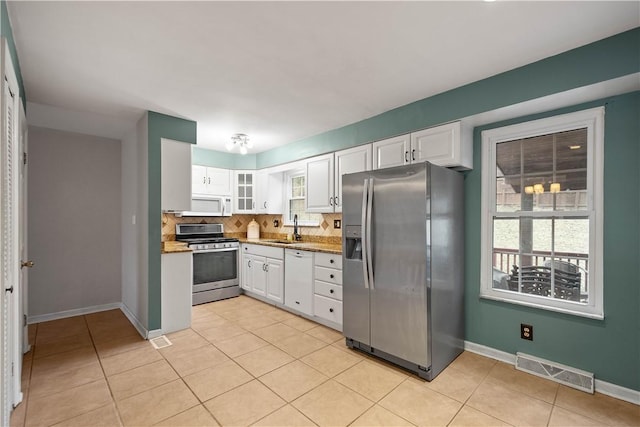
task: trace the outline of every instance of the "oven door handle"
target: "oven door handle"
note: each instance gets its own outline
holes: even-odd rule
[[[220,252],[224,252],[235,251],[237,252],[239,248],[219,248],[221,249],[216,249],[198,250],[194,250],[193,253],[194,254],[211,253]]]

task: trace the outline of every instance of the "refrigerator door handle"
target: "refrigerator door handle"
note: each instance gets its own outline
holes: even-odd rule
[[[372,255],[372,206],[374,191],[373,184],[373,178],[370,178],[368,185],[367,214],[366,237],[366,249],[368,269],[369,275],[368,279],[370,287],[373,291],[374,287],[374,275]]]
[[[368,188],[368,184],[369,178],[364,180],[363,190],[361,211],[362,215],[361,220],[361,228],[362,250],[362,258],[363,274],[365,290],[369,288],[368,272],[367,267],[367,255],[366,232],[367,210]]]

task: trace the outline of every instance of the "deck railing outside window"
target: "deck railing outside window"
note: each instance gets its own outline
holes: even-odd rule
[[[588,254],[564,252],[555,252],[554,257],[556,261],[563,261],[577,265],[581,275],[581,293],[586,294],[588,290]],[[493,255],[493,267],[509,275],[514,264],[520,267],[520,261],[518,251],[516,250],[501,248],[494,248]],[[551,260],[552,256],[551,252],[545,251],[538,251],[531,256],[532,265],[542,265],[546,260]]]

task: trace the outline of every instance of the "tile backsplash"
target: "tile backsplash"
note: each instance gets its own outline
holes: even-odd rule
[[[175,224],[180,223],[223,223],[225,234],[234,237],[246,237],[247,226],[254,218],[260,226],[260,235],[264,238],[285,238],[287,234],[293,233],[293,226],[283,226],[283,215],[251,214],[236,214],[229,217],[180,217],[167,213],[162,213],[162,241],[170,241],[175,240]],[[322,243],[333,243],[337,244],[341,243],[342,229],[334,229],[334,220],[342,220],[342,213],[322,214],[322,219],[319,227],[299,227],[299,232],[302,236],[302,240],[312,241]],[[274,224],[274,219],[279,221],[278,228]]]

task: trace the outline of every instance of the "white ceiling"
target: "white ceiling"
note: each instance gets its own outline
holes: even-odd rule
[[[397,2],[117,2],[9,1],[8,8],[29,102],[82,113],[85,120],[104,118],[115,134],[123,134],[127,125],[135,122],[146,109],[198,121],[198,145],[221,150],[233,133],[241,132],[250,135],[256,153],[364,119],[391,109],[640,26],[640,2],[575,2]],[[45,106],[37,111],[53,110]]]

